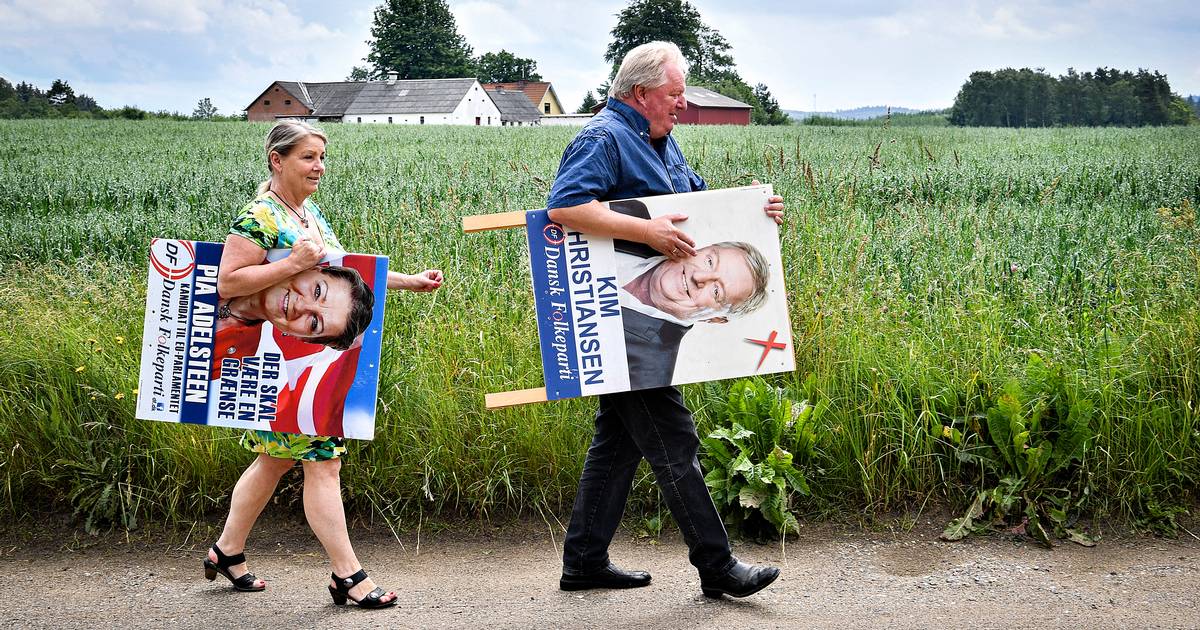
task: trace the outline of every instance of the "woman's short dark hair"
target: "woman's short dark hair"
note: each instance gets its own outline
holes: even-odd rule
[[[347,350],[369,325],[372,319],[375,297],[373,291],[365,282],[357,270],[349,267],[333,266],[321,266],[316,268],[323,274],[346,281],[350,287],[351,307],[345,328],[341,334],[336,336],[327,336],[305,339],[310,343],[322,344],[338,350]]]

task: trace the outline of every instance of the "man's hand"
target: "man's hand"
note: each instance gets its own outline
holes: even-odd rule
[[[640,240],[673,260],[677,260],[694,256],[696,252],[694,248],[694,240],[673,224],[676,222],[683,221],[688,218],[686,214],[674,213],[649,220],[644,222],[644,237]]]
[[[776,222],[777,225],[781,225],[783,222],[784,205],[782,196],[774,195],[769,197],[767,203],[764,207],[765,214]],[[752,185],[759,185],[759,181],[756,179],[752,181]]]
[[[309,238],[302,238],[293,244],[292,251],[287,260],[291,261],[297,272],[307,270],[312,268],[325,257],[325,249]]]

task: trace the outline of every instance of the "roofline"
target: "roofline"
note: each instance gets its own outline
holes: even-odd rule
[[[278,84],[284,91],[295,99],[300,100],[300,97],[294,94],[289,90],[282,86],[283,81],[279,80],[275,80],[270,84],[251,101],[251,103],[242,111],[247,111],[273,87]],[[312,114],[315,110],[306,104],[306,108],[309,110],[309,114]],[[301,100],[302,105],[306,103]],[[301,82],[293,82],[298,84]]]

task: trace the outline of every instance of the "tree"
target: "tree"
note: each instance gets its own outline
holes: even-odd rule
[[[593,96],[591,90],[586,93],[580,108],[575,112],[581,114],[586,114],[591,113],[593,107],[595,107],[598,103],[597,99]]]
[[[542,81],[541,75],[536,72],[537,62],[532,59],[518,57],[503,49],[497,53],[486,53],[478,58],[475,62],[477,79],[482,83],[500,83],[524,81]]]
[[[734,60],[729,52],[730,46],[723,36],[717,31],[706,26],[702,26],[699,35],[699,45],[695,57],[690,57],[689,78],[697,82],[710,82],[719,83],[726,80],[742,81],[734,67]]]
[[[69,103],[75,102],[75,95],[73,90],[66,81],[57,78],[52,84],[50,90],[45,94],[50,103],[56,106],[60,106]]]
[[[364,82],[370,80],[370,70],[364,66],[354,66],[345,80],[349,82]]]
[[[752,119],[756,112],[759,118],[753,120],[754,124],[771,125],[785,125],[790,123],[790,119],[786,113],[781,110],[777,101],[771,94],[767,86],[759,82],[753,89],[753,94],[759,106],[759,110],[752,113]]]
[[[689,3],[684,0],[636,0],[618,14],[618,24],[611,32],[613,39],[606,50],[604,59],[614,65],[614,71],[626,54],[635,47],[653,41],[669,41],[678,45],[685,58],[693,63],[701,57],[701,33],[708,28],[702,22],[699,12]]]
[[[97,102],[89,96],[85,94],[81,94],[76,97],[75,105],[78,110],[84,112],[93,112],[101,110]]]
[[[23,81],[15,86],[15,90],[18,98],[24,102],[29,102],[34,99],[42,98],[45,95],[35,86],[29,83]]]
[[[372,78],[382,78],[395,71],[401,79],[442,78],[474,76],[472,50],[457,31],[456,21],[443,0],[387,0],[376,9],[371,33],[370,52],[365,60],[372,66]]]
[[[0,77],[0,101],[3,101],[17,98],[17,93],[13,85],[8,81],[2,77]]]
[[[192,118],[198,120],[210,120],[217,115],[217,109],[211,102],[210,98],[206,97],[198,101],[198,102],[192,114]]]
[[[786,124],[788,119],[771,96],[765,85],[760,85],[775,113],[767,113],[755,90],[746,83],[736,70],[728,41],[717,31],[704,23],[698,10],[685,0],[636,0],[618,14],[618,24],[611,32],[613,39],[606,50],[605,60],[613,64],[611,81],[625,55],[635,47],[653,41],[669,41],[675,43],[689,63],[688,84],[706,88],[753,106],[752,119],[756,124]],[[603,99],[607,97],[609,82],[597,89]]]

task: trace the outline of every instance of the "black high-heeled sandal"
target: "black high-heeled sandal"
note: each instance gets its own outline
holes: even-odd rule
[[[231,575],[229,568],[246,562],[245,553],[238,553],[231,556],[226,556],[215,543],[211,548],[217,557],[217,563],[205,557],[204,562],[205,579],[213,581],[218,573],[226,577],[231,583],[235,590],[245,592],[255,592],[264,590],[266,585],[258,586],[254,585],[257,579],[253,574],[248,572],[236,578]]]
[[[333,600],[336,605],[344,605],[348,599],[364,609],[374,609],[388,607],[396,604],[398,597],[385,602],[381,598],[388,593],[381,588],[377,587],[361,599],[356,599],[349,595],[349,590],[369,577],[365,571],[361,569],[349,577],[342,578],[331,573],[331,578],[338,587],[329,586],[328,589]]]

